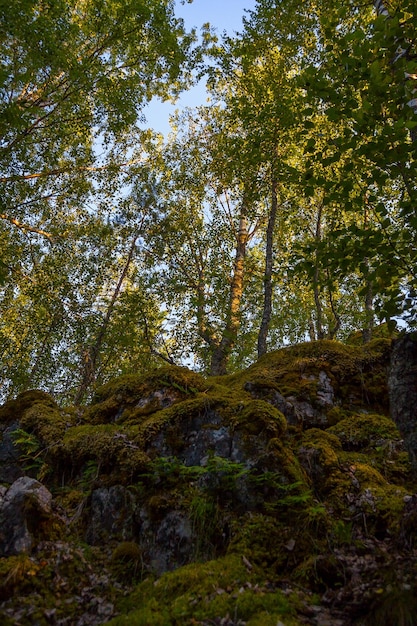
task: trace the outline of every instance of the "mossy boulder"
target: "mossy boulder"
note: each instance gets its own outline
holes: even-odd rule
[[[81,480],[97,478],[101,475],[112,477],[112,482],[131,482],[146,467],[150,460],[148,456],[137,442],[137,429],[133,427],[126,427],[122,425],[108,424],[91,425],[83,424],[67,430],[62,438],[59,461],[59,470],[64,479]]]
[[[387,372],[391,342],[387,339],[378,339],[365,346],[348,346],[335,341],[325,340],[288,347],[266,355],[244,372],[228,377],[228,384],[233,388],[243,388],[256,398],[264,399],[278,408],[286,417],[289,424],[304,428],[328,426],[334,422],[339,408],[352,411],[356,408],[372,410],[388,415],[389,405],[387,386]]]
[[[14,400],[7,401],[0,409],[0,431],[1,435],[0,450],[0,480],[11,483],[20,476],[27,474],[36,478],[44,478],[48,473],[52,474],[54,463],[59,455],[59,451],[63,436],[67,429],[74,425],[76,417],[74,412],[61,409],[50,395],[42,391],[32,390],[21,394]]]
[[[145,375],[124,375],[106,384],[97,390],[85,418],[90,423],[100,423],[113,422],[122,423],[127,420],[138,423],[145,417],[155,412],[194,396],[205,388],[205,381],[201,376],[184,367],[170,366],[165,366]]]
[[[54,399],[47,393],[41,390],[28,390],[20,394],[14,399],[8,400],[4,405],[0,407],[0,424],[6,424],[15,421],[19,421],[27,409],[32,409],[35,405],[39,404],[52,409],[58,409],[57,405]]]
[[[0,541],[0,557],[29,553],[36,541],[55,535],[57,530],[62,530],[62,521],[54,513],[52,507],[52,495],[48,489],[35,479],[24,476],[16,480],[5,493],[0,504],[0,526],[1,530]]]
[[[378,448],[391,448],[392,451],[402,449],[401,435],[392,419],[386,416],[366,413],[356,413],[346,418],[341,420],[335,425],[327,429],[326,432],[336,435],[340,441],[344,450],[349,450],[374,451]]]

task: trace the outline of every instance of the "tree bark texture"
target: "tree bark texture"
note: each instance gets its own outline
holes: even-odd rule
[[[373,294],[373,290],[372,281],[367,280],[366,287],[365,307],[365,311],[366,321],[365,326],[362,332],[363,342],[365,344],[370,342],[372,338],[373,333],[374,319]]]
[[[321,340],[325,338],[325,333],[323,327],[323,314],[322,305],[320,297],[320,289],[319,285],[320,281],[320,264],[317,251],[316,249],[315,270],[313,278],[313,288],[316,311],[316,329],[317,339]],[[320,244],[322,235],[321,228],[321,224],[323,208],[323,203],[321,202],[319,206],[316,220],[315,239],[317,246]]]
[[[273,261],[273,255],[274,233],[278,209],[277,186],[277,181],[273,178],[271,186],[271,210],[269,214],[266,238],[265,263],[264,280],[264,297],[263,314],[258,336],[258,358],[267,352],[267,339],[271,320],[272,310],[272,301],[273,287],[272,283]]]
[[[212,352],[211,365],[210,371],[211,375],[223,375],[227,373],[227,364],[232,350],[235,344],[240,324],[241,303],[243,294],[246,250],[248,239],[248,227],[246,215],[246,207],[244,204],[240,215],[233,272],[231,280],[228,310],[226,324],[221,339],[217,344]]]

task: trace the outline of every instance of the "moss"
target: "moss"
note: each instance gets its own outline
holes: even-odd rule
[[[342,586],[345,581],[344,567],[338,560],[334,554],[311,555],[300,565],[296,569],[293,573],[293,577],[295,581],[313,591],[323,593],[329,589],[334,589]]]
[[[298,459],[294,453],[285,442],[275,438],[270,440],[267,448],[273,461],[273,466],[271,466],[271,471],[275,467],[279,467],[281,471],[287,478],[287,483],[304,483],[308,484],[308,478]]]
[[[316,428],[307,430],[302,437],[301,444],[298,449],[298,456],[301,461],[302,465],[312,479],[315,485],[319,488],[320,492],[326,492],[333,479],[340,474],[340,466],[338,453],[341,448],[341,442],[336,436]]]
[[[287,428],[287,423],[283,414],[268,403],[262,400],[253,400],[246,403],[243,407],[241,411],[237,411],[233,417],[232,422],[235,428],[242,430],[249,435],[257,435],[264,434],[270,437],[279,437],[283,435]]]
[[[337,435],[331,433],[329,428],[325,431],[317,428],[312,428],[305,432],[302,438],[303,445],[320,445],[323,447],[331,449],[334,452],[342,449],[341,442]]]
[[[249,513],[232,522],[231,532],[232,536],[228,550],[229,554],[243,555],[252,563],[264,569],[271,569],[271,571],[280,571],[293,556],[286,546],[290,540],[292,535],[291,531],[274,516],[257,513]]]
[[[401,515],[404,509],[404,499],[407,493],[404,488],[389,484],[377,485],[373,484],[364,491],[363,496],[360,500],[360,506],[364,516],[365,531],[369,534],[374,536],[378,539],[384,539],[388,536],[398,535],[400,528]]]
[[[56,491],[55,496],[55,501],[59,507],[65,511],[68,518],[72,520],[77,518],[86,500],[86,493],[81,489],[77,489],[71,486],[72,487],[63,487]]]
[[[18,427],[12,432],[12,438],[17,451],[20,463],[25,473],[42,481],[49,479],[53,476],[55,463],[59,455],[63,436],[65,432],[74,422],[74,415],[60,409],[51,397],[44,392],[35,391],[26,392],[10,403],[6,403],[4,407],[8,410],[8,405],[18,406],[16,415],[19,419]]]
[[[386,480],[377,469],[367,464],[361,463],[357,463],[353,465],[350,465],[349,470],[350,472],[354,473],[355,477],[358,481],[361,489],[363,489],[372,486],[385,486],[388,484]]]
[[[405,451],[399,451],[396,446],[391,446],[392,442],[388,441],[380,446],[377,446],[375,450],[342,452],[338,454],[341,465],[345,467],[355,466],[359,464],[366,465],[377,470],[386,481],[393,484],[402,484],[407,487],[410,491],[415,491],[415,481],[412,474],[410,462],[408,455]]]
[[[73,415],[60,409],[53,399],[44,392],[35,390],[22,393],[16,399],[8,402],[0,408],[0,418],[8,421],[15,420],[19,421],[19,428],[14,432],[13,437],[19,451],[19,457],[26,470],[30,473],[45,477],[49,470],[48,463],[50,459],[55,454],[61,443],[64,432],[74,423]]]
[[[70,415],[63,411],[60,411],[57,406],[51,406],[47,404],[39,403],[35,403],[26,410],[21,418],[21,427],[26,430],[35,434],[46,447],[51,451],[54,447],[59,446],[65,431],[71,427],[74,423]]]
[[[300,344],[276,351],[263,356],[253,365],[245,371],[225,378],[222,382],[235,389],[243,389],[247,383],[259,385],[264,389],[270,388],[275,390],[285,397],[293,396],[298,399],[310,401],[313,405],[317,400],[317,384],[319,371],[324,371],[330,380],[338,402],[342,403],[343,409],[348,410],[357,407],[369,406],[383,413],[388,413],[388,395],[386,381],[386,368],[389,361],[390,339],[378,339],[365,346],[348,346],[335,341],[325,340]]]
[[[169,435],[175,450],[180,451],[183,446],[183,442],[176,427],[183,421],[190,422],[194,418],[203,417],[222,408],[228,403],[222,398],[207,398],[203,396],[181,402],[181,403],[159,411],[143,420],[139,426],[138,439],[143,446],[149,443],[165,428],[170,424],[172,429]],[[133,415],[133,421],[136,421]]]
[[[155,523],[164,518],[169,511],[176,510],[181,507],[185,495],[176,490],[171,491],[164,491],[151,495],[147,500],[146,505],[149,516],[152,522]]]
[[[326,497],[334,508],[340,513],[346,510],[346,494],[352,489],[352,478],[342,466],[339,456],[341,452],[341,442],[335,435],[316,429],[309,429],[303,436],[297,455],[303,467],[312,481],[315,495],[320,499]]]
[[[333,426],[343,420],[349,417],[350,413],[344,409],[340,406],[334,406],[329,410],[328,410],[326,414],[327,422],[329,426]]]
[[[61,462],[72,467],[75,471],[75,475],[79,475],[80,471],[84,469],[87,461],[95,461],[99,470],[103,472],[108,471],[114,472],[118,470],[132,477],[146,467],[150,459],[135,442],[137,429],[108,424],[103,425],[85,425],[73,427],[66,432],[63,438],[61,453]]]
[[[295,612],[286,596],[279,590],[273,588],[265,581],[265,573],[237,555],[230,555],[220,559],[201,564],[197,563],[180,568],[174,572],[164,574],[157,582],[147,581],[143,582],[120,608],[125,613],[129,608],[134,610],[109,622],[111,626],[150,626],[161,625],[186,626],[204,621],[217,620],[233,615],[236,621],[247,621],[266,611],[271,612],[283,619],[288,626],[296,626]]]
[[[258,437],[262,435],[266,438],[282,436],[286,428],[286,421],[280,412],[266,402],[247,399],[232,398],[221,395],[201,395],[195,398],[187,400],[151,415],[139,425],[139,439],[142,445],[149,443],[163,430],[170,426],[167,431],[167,441],[176,452],[180,452],[184,444],[182,429],[193,423],[197,428],[216,428],[221,424],[230,426],[231,430],[237,430],[244,436]]]
[[[48,394],[40,390],[29,390],[18,395],[16,399],[9,400],[4,405],[0,407],[0,423],[9,423],[20,419],[27,409],[36,404],[40,404],[51,409],[58,409],[57,405],[53,398]]]
[[[232,522],[231,531],[232,536],[228,550],[228,554],[242,554],[252,563],[269,572],[270,579],[279,578],[284,571],[286,576],[291,576],[291,572],[305,560],[307,555],[312,555],[325,549],[328,534],[332,521],[331,517],[322,505],[314,501],[310,493],[304,503],[290,502],[277,514],[272,514],[249,513]]]
[[[373,414],[361,414],[355,414],[342,420],[335,425],[327,429],[327,433],[335,435],[339,438],[345,450],[370,450],[382,445],[388,441],[400,442],[401,438],[400,434],[394,422],[389,418],[385,416]]]
[[[206,383],[200,375],[184,367],[172,366],[165,366],[143,376],[129,375],[124,375],[109,382],[98,389],[92,401],[92,406],[87,410],[86,418],[89,422],[102,423],[113,421],[123,422],[128,419],[140,422],[143,417],[152,414],[168,405],[194,396],[205,389]]]
[[[351,464],[364,463],[376,468],[389,482],[411,484],[412,478],[411,466],[408,455],[403,448],[403,443],[396,426],[390,418],[384,416],[372,414],[354,414],[328,429],[327,432],[338,436],[347,455],[340,455],[342,460],[348,459]]]
[[[118,581],[125,583],[131,583],[134,581],[138,582],[143,577],[144,568],[142,552],[138,544],[132,541],[126,541],[118,544],[113,551],[111,557],[111,571]]]

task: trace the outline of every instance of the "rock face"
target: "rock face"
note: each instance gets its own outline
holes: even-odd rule
[[[118,537],[122,540],[129,540],[133,538],[134,530],[134,521],[135,501],[133,496],[123,485],[114,485],[108,488],[103,487],[93,490],[89,504],[88,512],[86,538],[87,542],[93,545],[99,544],[104,540],[112,536]]]
[[[1,435],[0,444],[0,483],[12,483],[18,478],[24,474],[23,470],[19,461],[19,451],[15,441],[14,435],[16,434],[19,428],[19,422],[15,421],[10,424],[4,424],[0,425],[0,431]]]
[[[402,602],[412,608],[411,595],[417,595],[416,510],[416,484],[403,439],[412,454],[414,408],[417,404],[415,373],[408,368],[414,357],[415,343],[395,344],[389,378],[389,392],[395,424],[389,415],[387,376],[391,346],[389,340],[379,340],[366,347],[347,346],[330,341],[299,345],[268,354],[242,373],[209,380],[184,368],[164,367],[143,377],[125,376],[100,388],[90,406],[82,410],[62,409],[44,392],[26,392],[0,409],[0,617],[7,624],[103,624],[114,616],[113,624],[232,624],[339,625],[383,624],[381,610]],[[124,598],[122,609],[116,604],[128,589],[133,591],[131,600]],[[120,610],[135,614],[115,617]],[[18,430],[20,445],[12,434]]]
[[[406,335],[394,341],[393,345],[388,382],[391,415],[404,439],[404,442],[414,469],[417,469],[417,338],[410,335]]]
[[[0,556],[7,556],[16,555],[27,552],[33,547],[36,533],[40,530],[42,523],[52,517],[52,495],[47,488],[35,479],[24,476],[17,479],[5,493],[0,504]]]

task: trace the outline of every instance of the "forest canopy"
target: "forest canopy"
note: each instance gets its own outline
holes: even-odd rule
[[[244,12],[242,32],[218,38],[207,25],[199,38],[194,30],[188,33],[171,0],[16,0],[0,4],[0,318],[1,382],[3,399],[33,386],[47,390],[65,402],[83,403],[97,386],[119,374],[143,372],[162,362],[185,364],[215,376],[241,368],[269,350],[305,340],[330,339],[346,340],[357,330],[363,342],[369,341],[378,323],[416,327],[417,174],[417,8],[414,0],[336,1],[257,0],[254,10]],[[152,98],[172,99],[203,76],[211,98],[206,105],[177,113],[168,139],[148,129],[143,111]]]

